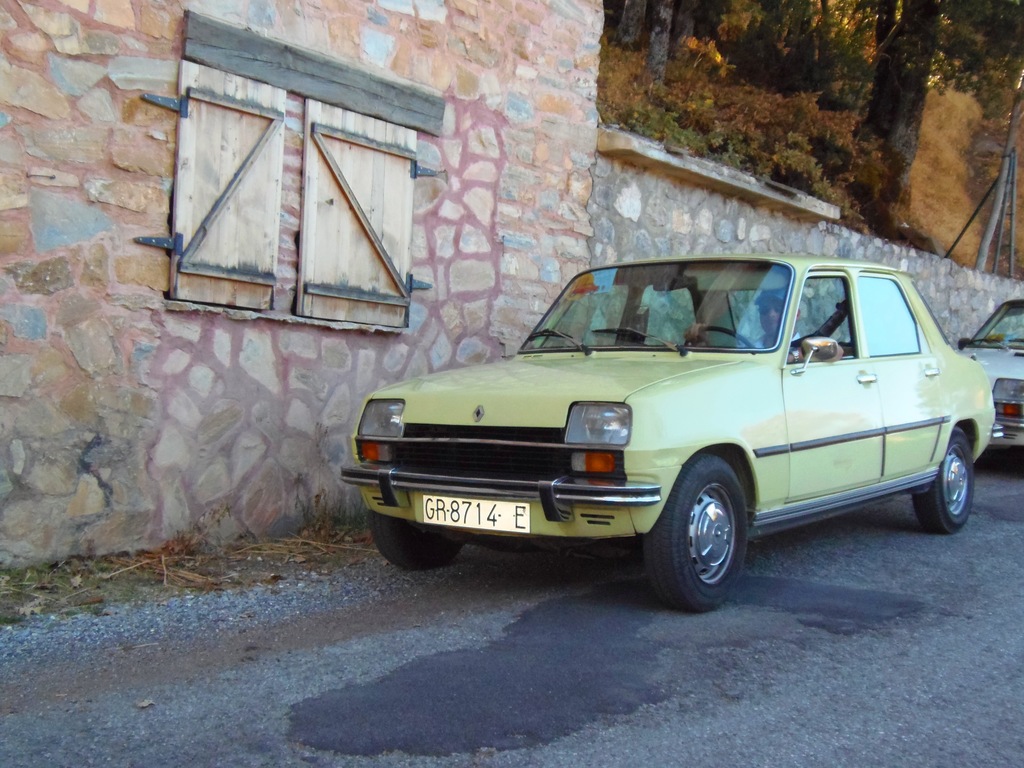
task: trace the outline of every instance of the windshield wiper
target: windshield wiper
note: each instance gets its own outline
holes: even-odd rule
[[[627,335],[631,336],[634,340],[642,342],[648,339],[656,341],[682,356],[686,356],[689,351],[682,346],[634,328],[626,327],[619,327],[617,328],[606,328],[593,330],[592,333],[599,334],[606,334]]]
[[[577,349],[581,351],[586,355],[592,354],[592,350],[588,347],[570,335],[563,332],[552,329],[542,329],[532,333],[525,339],[524,344],[534,339],[538,338],[557,337],[568,341]]]
[[[972,338],[969,342],[967,346],[994,346],[1003,349],[1008,349],[1008,342],[999,336],[988,335],[990,336]]]

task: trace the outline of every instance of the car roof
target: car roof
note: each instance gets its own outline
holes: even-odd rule
[[[618,266],[660,264],[676,262],[703,261],[767,261],[792,265],[799,273],[814,269],[829,269],[848,270],[852,268],[882,271],[894,274],[906,274],[903,270],[879,263],[856,259],[828,258],[806,253],[776,253],[759,252],[755,253],[700,254],[610,263],[595,268]]]

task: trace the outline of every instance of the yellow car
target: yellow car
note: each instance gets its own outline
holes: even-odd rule
[[[343,480],[361,487],[377,548],[392,563],[409,570],[447,565],[465,543],[517,542],[570,547],[625,537],[641,542],[649,580],[658,596],[670,606],[692,611],[708,611],[726,599],[742,568],[748,540],[848,510],[883,496],[910,492],[917,517],[926,530],[950,533],[962,528],[971,510],[974,484],[973,462],[990,441],[995,411],[983,367],[953,350],[905,273],[870,263],[799,256],[737,255],[622,263],[584,271],[570,282],[511,360],[429,375],[384,388],[366,400],[353,444],[358,463],[342,469]]]

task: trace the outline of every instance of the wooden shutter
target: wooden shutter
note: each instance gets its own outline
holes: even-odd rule
[[[172,298],[192,301],[267,310],[272,304],[280,218],[286,94],[284,90],[189,62],[182,62],[180,78],[181,113],[173,211],[174,230],[182,239],[172,264]]]
[[[300,274],[297,305],[299,314],[323,319],[397,327],[407,325],[410,259],[416,143],[416,131],[312,100],[306,100],[302,226],[300,241]]]

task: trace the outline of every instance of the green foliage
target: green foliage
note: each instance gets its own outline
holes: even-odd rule
[[[933,71],[935,83],[951,86],[962,92],[975,94],[988,117],[1006,114],[1024,64],[1024,6],[1019,0],[971,0],[967,2],[946,3],[944,9],[945,20],[940,29],[940,47]]]
[[[654,83],[644,70],[644,51],[627,51],[605,44],[598,86],[598,105],[603,122],[686,150],[697,156],[709,157],[760,177],[782,183],[839,205],[852,226],[861,220],[855,199],[876,187],[879,167],[877,145],[854,138],[859,115],[850,110],[830,111],[820,108],[815,93],[781,94],[741,82],[712,45],[695,43],[670,63],[663,83]]]
[[[1024,62],[1024,2],[1017,0],[951,0],[940,3],[867,0],[689,0],[676,4],[678,29],[693,35],[674,51],[662,83],[655,83],[644,70],[644,54],[603,47],[597,104],[604,122],[707,156],[839,204],[853,227],[869,221],[878,232],[888,233],[906,205],[905,187],[914,144],[904,138],[917,130],[924,87],[952,87],[977,97],[988,117],[1006,117]],[[887,36],[878,19],[891,21],[892,34]],[[871,90],[879,82],[887,85],[878,92]],[[609,9],[618,0],[605,0]]]

